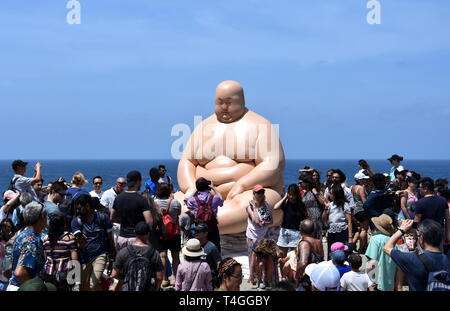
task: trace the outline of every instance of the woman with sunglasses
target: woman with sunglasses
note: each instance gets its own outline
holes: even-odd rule
[[[248,216],[247,228],[246,232],[248,251],[250,261],[249,264],[250,276],[248,281],[252,283],[252,289],[261,288],[265,288],[264,284],[259,285],[256,281],[256,256],[252,250],[255,243],[260,240],[266,237],[268,232],[269,226],[273,223],[272,212],[270,207],[265,198],[265,189],[260,185],[255,185],[253,189],[253,200],[250,201],[246,209]]]
[[[220,263],[218,267],[218,278],[220,283],[220,287],[215,291],[240,291],[240,286],[242,282],[243,276],[242,271],[241,264],[234,259],[230,257],[223,259]]]

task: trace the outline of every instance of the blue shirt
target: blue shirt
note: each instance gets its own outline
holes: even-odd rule
[[[19,218],[18,213],[24,212],[23,211],[24,208],[21,205],[17,207],[14,211],[12,215],[12,221],[15,227],[16,225],[16,228],[19,223]]]
[[[350,271],[351,271],[351,267],[347,265],[342,266],[336,265],[335,266],[339,272],[341,277],[346,273]]]
[[[371,217],[377,217],[381,215],[384,209],[391,208],[393,203],[394,196],[392,195],[384,195],[385,191],[386,190],[373,190],[368,196],[366,201],[363,205],[364,210],[368,212],[369,213]]]
[[[145,185],[145,189],[148,189],[150,194],[153,195],[157,194],[156,193],[157,184],[151,181],[151,180],[147,180],[149,181],[146,181]]]
[[[15,277],[14,272],[17,266],[17,265],[26,267],[29,274],[30,278],[34,278],[40,275],[44,268],[45,260],[42,241],[40,235],[35,233],[31,228],[26,228],[18,234],[14,240],[13,249],[13,253],[12,276],[9,283],[16,286],[20,286],[21,284]]]
[[[408,283],[410,291],[426,291],[428,280],[428,272],[424,264],[415,253],[406,253],[395,249],[390,253],[393,260],[401,270],[405,273]],[[433,271],[445,270],[448,271],[449,262],[447,256],[439,252],[426,251],[419,256],[425,256],[429,264]]]
[[[78,221],[78,217],[73,218],[71,225],[72,231],[74,235],[80,232],[87,237],[86,246],[80,250],[81,263],[84,264],[89,263],[93,261],[99,256],[108,252],[108,246],[107,233],[112,231],[112,225],[108,216],[106,214],[104,225],[98,212],[95,212],[93,223],[89,223],[84,215],[80,215],[82,226],[79,225]]]
[[[81,188],[76,188],[77,187],[73,188],[69,188],[66,192],[66,197],[71,197],[75,199],[80,195],[83,194],[89,195],[90,197],[90,193],[87,191]],[[76,197],[75,195],[76,193]]]

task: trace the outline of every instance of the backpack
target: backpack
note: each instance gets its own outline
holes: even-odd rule
[[[160,237],[162,240],[166,240],[171,239],[178,235],[179,235],[179,229],[178,225],[171,216],[168,212],[170,208],[172,200],[171,198],[166,209],[161,209],[162,213],[162,221],[164,225],[165,231],[165,235]]]
[[[107,225],[106,221],[108,216],[106,213],[106,212],[97,211],[98,215],[100,219],[100,223],[101,227],[103,227],[105,231],[107,230],[106,225]],[[81,217],[79,216],[77,216],[77,222],[80,227],[80,231],[82,232],[83,227],[83,223]]]
[[[128,287],[128,291],[150,291],[154,286],[154,279],[156,276],[156,271],[148,258],[136,252],[132,245],[128,245],[127,249],[131,257],[127,263],[127,271],[124,282]],[[149,246],[150,247],[151,257],[153,257],[155,251],[153,247]]]
[[[65,221],[65,226],[67,231],[70,231],[70,227],[71,221],[75,215],[76,214],[75,209],[75,200],[77,196],[82,189],[80,188],[75,194],[66,196],[66,197],[63,202],[59,204],[59,208],[60,212],[64,215]]]
[[[428,274],[428,280],[427,287],[426,291],[450,291],[450,275],[448,271],[447,270],[443,270],[431,271],[429,263],[427,259],[426,259],[424,255],[417,255],[418,257],[424,265],[426,270]]]
[[[21,177],[17,177],[12,179],[11,178],[10,183],[7,189],[2,193],[2,197],[4,197],[4,195],[6,192],[10,190],[16,193],[18,192],[16,188],[15,189],[15,185],[16,181]],[[5,205],[7,203],[5,199],[4,201]]]
[[[202,223],[206,223],[208,226],[208,231],[212,231],[210,230],[213,229],[217,228],[217,224],[218,224],[216,216],[214,214],[212,207],[213,195],[210,195],[209,200],[206,202],[200,201],[197,195],[194,196],[194,197],[198,206],[198,209],[195,218],[195,223],[197,224]]]

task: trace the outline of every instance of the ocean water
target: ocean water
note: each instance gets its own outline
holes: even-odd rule
[[[104,182],[103,187],[103,191],[113,186],[117,177],[124,176],[131,170],[139,170],[145,180],[149,178],[148,172],[150,168],[162,164],[166,165],[168,175],[172,177],[176,190],[178,186],[176,177],[178,160],[168,159],[161,160],[38,160],[43,164],[42,171],[44,183],[55,180],[62,176],[70,182],[72,175],[77,171],[82,172],[89,181],[85,188],[92,191],[92,178],[98,175],[103,177]],[[331,168],[340,168],[347,176],[347,181],[349,185],[354,183],[353,175],[359,170],[358,165],[358,159],[354,160],[319,160],[305,159],[303,160],[287,160],[284,175],[285,186],[287,186],[292,183],[296,183],[299,175],[298,170],[306,166],[314,167],[320,172],[322,181],[326,180],[326,171]],[[450,177],[450,160],[406,160],[401,163],[406,169],[416,171],[424,177],[430,177],[434,179]],[[1,192],[6,189],[13,174],[11,166],[12,160],[0,160],[0,188]],[[367,160],[375,172],[388,173],[391,166],[387,160]],[[37,160],[21,159],[30,162],[25,175],[29,177],[33,175],[33,167]]]

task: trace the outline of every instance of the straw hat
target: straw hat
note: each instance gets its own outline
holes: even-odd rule
[[[371,220],[377,229],[383,233],[387,235],[392,235],[395,231],[395,229],[392,224],[392,218],[385,214],[383,214],[378,217],[372,217]]]
[[[200,257],[206,255],[204,252],[199,240],[194,238],[189,240],[188,241],[185,246],[182,250],[182,252],[185,256],[194,257]]]

